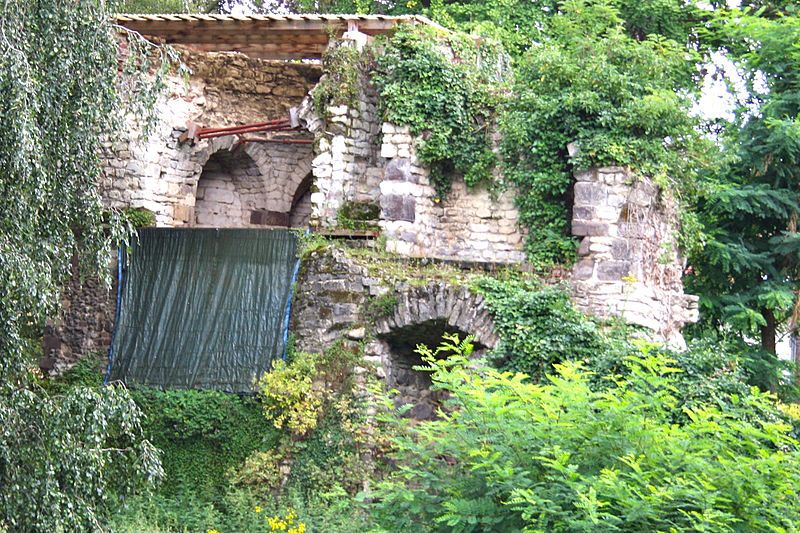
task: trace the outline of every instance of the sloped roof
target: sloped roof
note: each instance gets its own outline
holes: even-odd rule
[[[402,23],[426,25],[444,29],[425,17],[417,15],[391,16],[383,15],[329,15],[309,14],[287,15],[222,15],[178,14],[120,14],[115,17],[118,24],[146,36],[160,39],[169,44],[180,44],[204,51],[237,51],[252,57],[280,60],[299,59],[319,59],[328,44],[331,32],[339,36],[350,28],[369,35],[379,35]]]

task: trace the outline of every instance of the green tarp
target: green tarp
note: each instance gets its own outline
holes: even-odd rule
[[[121,380],[130,385],[143,385],[167,388],[200,388],[239,392],[253,391],[253,381],[270,368],[273,359],[282,355],[284,348],[284,323],[295,263],[297,237],[287,230],[205,229],[148,229],[140,232],[139,241],[132,248],[123,282],[120,313],[112,345],[110,380]]]

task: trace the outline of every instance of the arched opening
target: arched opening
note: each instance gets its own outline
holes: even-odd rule
[[[310,171],[303,180],[299,184],[294,194],[289,215],[289,226],[295,228],[302,228],[307,226],[312,213],[312,204],[311,199],[313,175]]]
[[[197,184],[194,214],[194,225],[202,227],[223,227],[227,228],[244,227],[251,225],[252,212],[265,208],[266,200],[264,181],[260,171],[254,160],[243,150],[219,150],[210,157],[204,167]]]
[[[435,391],[431,389],[432,382],[430,372],[414,369],[424,363],[420,354],[416,353],[417,345],[424,344],[434,351],[440,345],[445,334],[457,334],[459,339],[463,339],[469,334],[456,327],[449,325],[446,318],[438,318],[394,329],[381,337],[388,347],[388,358],[389,366],[386,376],[388,388],[397,391],[394,401],[396,407],[403,405],[412,405],[411,409],[405,415],[416,420],[426,420],[434,418],[438,408],[447,397],[442,391]],[[479,342],[473,340],[474,354],[479,355],[487,348]],[[436,356],[444,358],[450,353],[440,353]]]
[[[486,350],[495,346],[499,340],[494,331],[494,324],[482,297],[472,293],[465,287],[453,286],[443,283],[433,283],[422,287],[415,287],[397,295],[397,304],[392,314],[376,321],[376,333],[386,348],[385,371],[388,389],[397,389],[396,406],[409,404],[413,407],[406,415],[415,419],[432,419],[443,399],[440,393],[430,390],[431,382],[430,374],[424,371],[415,370],[414,366],[422,364],[421,356],[415,352],[417,344],[424,344],[435,350],[440,344],[445,333],[457,333],[460,340],[473,334],[474,355],[478,356]]]

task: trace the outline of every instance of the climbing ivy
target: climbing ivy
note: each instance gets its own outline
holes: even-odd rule
[[[338,41],[325,51],[322,58],[323,77],[313,91],[313,100],[314,108],[319,116],[326,117],[328,106],[345,105],[352,108],[357,108],[361,80],[362,64],[365,59],[357,48],[349,41]]]
[[[703,152],[714,153],[697,135],[697,121],[690,116],[691,96],[684,88],[696,73],[695,65],[698,58],[679,43],[654,35],[638,41],[627,34],[617,9],[612,3],[571,0],[560,4],[560,16],[550,19],[549,37],[528,51],[518,64],[513,97],[505,101],[501,116],[503,174],[508,183],[518,189],[517,199],[521,221],[531,229],[526,251],[533,262],[542,265],[570,262],[576,246],[569,234],[569,207],[573,172],[607,164],[626,166],[679,193],[691,185],[694,170],[702,166]]]
[[[469,186],[490,180],[496,162],[491,136],[495,118],[495,109],[501,97],[505,58],[500,46],[486,43],[479,45],[469,37],[459,34],[441,35],[435,29],[401,26],[392,36],[381,43],[382,51],[376,58],[376,67],[372,77],[382,98],[385,119],[391,123],[407,126],[419,140],[416,147],[419,158],[430,167],[432,183],[440,195],[446,194],[455,175],[462,175]]]

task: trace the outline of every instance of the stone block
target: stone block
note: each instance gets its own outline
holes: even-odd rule
[[[206,188],[205,191],[204,200],[207,202],[214,202],[228,204],[233,204],[237,196],[231,191],[221,189],[217,188]]]
[[[600,222],[586,221],[572,221],[572,234],[575,236],[604,236],[609,235],[609,224]]]
[[[588,206],[575,206],[573,209],[573,220],[588,221],[594,219],[594,207]]]
[[[574,279],[579,280],[587,280],[593,278],[594,268],[594,260],[587,258],[580,261],[574,266],[573,271],[573,275]]]
[[[173,219],[184,222],[192,222],[194,218],[194,208],[189,206],[183,205],[175,205],[173,208]]]
[[[604,281],[614,281],[619,280],[629,274],[630,264],[628,261],[605,261],[598,263],[596,271],[598,279]]]
[[[411,163],[409,159],[405,158],[395,158],[388,162],[385,168],[384,167],[383,179],[393,181],[403,181],[415,183],[418,183],[418,177],[411,172]]]
[[[604,202],[607,196],[607,187],[604,185],[592,182],[577,182],[574,187],[574,197],[576,205],[582,205],[597,206]]]
[[[392,144],[388,144],[384,143],[381,147],[380,156],[384,158],[390,159],[396,157],[398,154],[397,147]]]
[[[397,195],[384,195],[381,199],[380,203],[382,212],[381,218],[392,221],[401,221],[414,222],[416,217],[416,203],[413,197]]]

